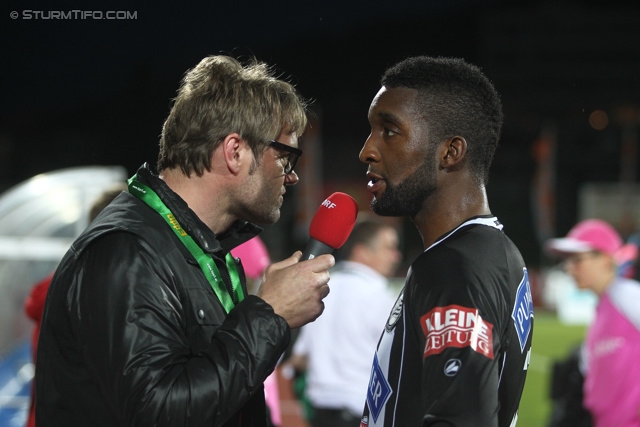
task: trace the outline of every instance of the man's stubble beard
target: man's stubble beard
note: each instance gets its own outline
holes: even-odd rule
[[[377,214],[383,216],[404,216],[415,217],[422,208],[424,204],[437,190],[436,179],[436,173],[434,165],[434,157],[433,153],[429,152],[420,166],[414,173],[398,184],[394,185],[386,181],[386,189],[380,198],[374,198],[371,203],[372,210]]]
[[[239,201],[238,207],[241,212],[240,217],[251,223],[263,225],[271,225],[275,223],[280,219],[281,213],[276,201],[279,194],[279,188],[276,196],[275,191],[272,198],[271,189],[264,179],[260,179],[257,175],[261,170],[258,162],[254,160],[249,171],[249,175],[256,178],[252,192],[256,192],[258,197],[246,195],[246,197],[241,197]]]

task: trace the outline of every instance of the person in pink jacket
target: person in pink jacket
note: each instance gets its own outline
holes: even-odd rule
[[[593,323],[589,326],[583,348],[584,382],[584,406],[593,415],[595,427],[640,427],[640,282],[618,275],[618,267],[637,256],[637,248],[632,245],[625,245],[617,231],[607,222],[596,219],[589,219],[580,222],[573,227],[565,238],[552,239],[547,242],[546,249],[553,255],[563,258],[566,270],[574,279],[580,289],[589,289],[597,294],[599,298]]]
[[[255,294],[261,282],[265,270],[271,262],[268,250],[264,243],[259,236],[257,236],[231,250],[231,253],[242,260],[245,273],[247,280],[248,291]],[[275,371],[268,376],[264,383],[265,395],[265,401],[267,406],[270,422],[273,427],[280,427],[282,423],[277,372]]]

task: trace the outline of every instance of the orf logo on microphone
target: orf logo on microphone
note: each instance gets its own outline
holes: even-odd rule
[[[326,199],[322,202],[322,206],[323,206],[329,209],[332,209],[336,207],[336,204],[332,202],[328,199]]]
[[[336,192],[323,200],[311,222],[309,228],[309,234],[311,238],[333,249],[338,249],[345,243],[355,224],[357,218],[358,208],[357,202],[350,196],[344,193]],[[328,253],[325,248],[322,253]],[[303,260],[306,253],[303,256]]]

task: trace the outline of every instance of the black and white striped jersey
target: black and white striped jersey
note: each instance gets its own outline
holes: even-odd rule
[[[520,253],[513,243],[502,231],[502,226],[495,217],[474,217],[435,242],[412,263],[403,289],[390,315],[375,353],[361,427],[467,426],[506,427],[515,426],[518,408],[529,363],[533,328],[533,304],[527,270]]]

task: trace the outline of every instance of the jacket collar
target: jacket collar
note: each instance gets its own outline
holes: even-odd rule
[[[174,215],[181,226],[206,253],[212,254],[222,251],[226,253],[235,247],[258,235],[263,230],[256,225],[245,221],[237,221],[226,231],[218,236],[200,220],[198,216],[189,208],[187,203],[177,194],[161,179],[151,169],[148,163],[144,163],[137,171],[137,179],[154,190],[158,196]]]

